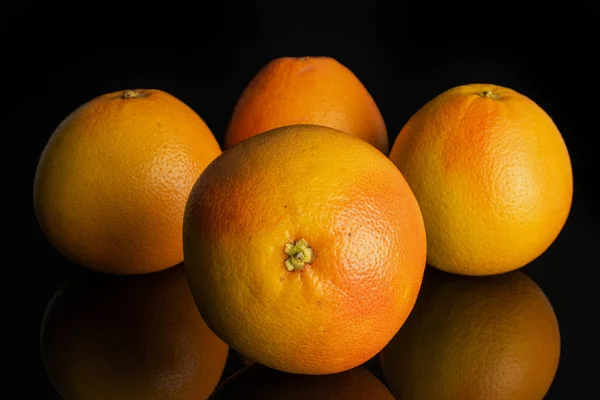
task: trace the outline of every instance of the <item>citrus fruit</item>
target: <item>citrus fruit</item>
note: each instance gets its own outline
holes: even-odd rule
[[[403,127],[392,147],[389,157],[401,171],[412,188],[422,210],[427,232],[428,248],[428,264],[448,272],[469,275],[487,275],[506,272],[520,268],[542,254],[557,237],[566,221],[571,206],[573,186],[570,158],[561,134],[548,114],[529,98],[509,88],[488,84],[470,84],[452,88],[435,97],[415,113]]]
[[[71,261],[97,271],[119,274],[134,274],[155,272],[175,265],[183,261],[181,233],[184,206],[190,189],[204,167],[221,152],[217,141],[203,120],[188,106],[170,94],[159,90],[127,90],[102,95],[80,106],[61,122],[50,138],[40,157],[34,180],[34,206],[40,226],[50,243]]]
[[[267,400],[303,400],[307,399],[316,400],[358,400],[362,399],[393,400],[393,396],[383,383],[363,367],[357,367],[347,371],[328,375],[306,375],[292,374],[275,370],[258,364],[253,364],[237,372],[222,383],[208,400],[262,399]]]
[[[205,169],[191,191],[184,215],[184,260],[193,294],[200,311],[210,328],[235,350],[255,362],[286,372],[310,374],[336,373],[359,365],[377,354],[395,334],[414,305],[424,270],[426,244],[424,226],[417,202],[401,174],[388,158],[368,143],[332,128],[313,125],[297,125],[277,128],[249,138],[226,150]]]
[[[236,104],[225,135],[225,147],[228,148],[246,138],[277,127],[296,124],[312,124],[328,126],[365,140],[387,155],[388,151],[388,139],[386,127],[379,109],[371,95],[353,72],[332,57],[281,57],[271,61],[261,68],[251,80],[242,93]]]
[[[228,348],[206,325],[199,314],[189,289],[183,264],[157,273],[133,276],[102,275],[96,278],[68,284],[56,293],[47,307],[42,326],[42,355],[50,377],[55,387],[65,400],[101,400],[162,399],[183,400],[207,398],[217,385],[226,363]]]
[[[547,392],[557,371],[560,353],[560,337],[558,323],[551,304],[537,284],[521,271],[482,277],[455,275],[427,268],[420,293],[413,311],[398,333],[380,354],[384,375],[394,395],[402,400],[542,400]]]

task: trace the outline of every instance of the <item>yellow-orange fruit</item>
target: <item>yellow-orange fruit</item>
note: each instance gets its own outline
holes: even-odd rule
[[[206,165],[221,152],[217,141],[203,120],[188,106],[170,94],[159,90],[144,90],[140,89],[108,93],[93,99],[78,108],[62,121],[50,138],[40,158],[34,181],[34,206],[41,229],[53,246],[73,262],[101,272],[120,274],[135,274],[155,272],[175,265],[183,261],[181,234],[184,207],[191,187]]]
[[[375,356],[395,334],[411,310],[420,287],[426,255],[425,231],[418,205],[401,173],[385,155],[364,141],[328,127],[310,125],[296,125],[275,129],[247,139],[222,153],[203,172],[191,191],[184,218],[184,256],[191,288],[202,315],[210,328],[235,350],[258,363],[287,372],[311,374],[335,373],[355,367]]]
[[[428,264],[448,272],[469,275],[487,275],[507,272],[522,267],[543,253],[557,237],[566,222],[572,202],[573,180],[569,154],[561,134],[548,114],[529,98],[509,88],[488,84],[469,84],[450,89],[435,97],[415,113],[402,129],[392,147],[389,157],[398,167],[412,188],[421,208],[425,222],[428,244]]]
[[[379,109],[371,95],[353,72],[332,57],[281,57],[271,61],[260,69],[247,86],[236,103],[225,137],[225,147],[228,148],[242,140],[268,130],[287,125],[302,124],[313,124],[331,127],[365,140],[387,155],[389,149],[387,131],[385,124]]]

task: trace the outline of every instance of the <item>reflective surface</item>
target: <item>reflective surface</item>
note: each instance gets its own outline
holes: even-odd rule
[[[546,3],[543,9],[492,5],[485,11],[480,4],[471,14],[454,2],[433,6],[426,2],[407,3],[397,11],[394,2],[346,2],[342,8],[324,9],[324,2],[303,7],[295,3],[280,2],[276,5],[210,3],[217,9],[200,18],[198,12],[180,7],[138,7],[126,16],[123,8],[105,7],[83,10],[66,3],[18,1],[18,14],[8,5],[5,49],[5,93],[11,104],[5,113],[8,121],[6,150],[11,188],[6,194],[19,211],[8,210],[13,243],[5,246],[6,254],[19,260],[15,266],[5,262],[7,305],[14,316],[9,328],[17,334],[17,342],[7,344],[19,350],[14,386],[19,388],[20,398],[59,399],[41,360],[40,329],[45,309],[56,290],[81,269],[64,261],[40,233],[32,208],[32,178],[42,148],[60,120],[80,104],[102,93],[126,88],[157,87],[172,92],[201,114],[221,142],[235,101],[253,74],[268,60],[284,55],[326,55],[335,57],[353,70],[372,94],[385,119],[391,142],[412,113],[440,91],[465,82],[485,81],[506,85],[528,95],[550,113],[562,132],[572,157],[575,187],[573,207],[564,229],[546,253],[525,268],[544,291],[555,309],[561,331],[561,357],[558,371],[545,400],[568,399],[596,391],[600,300],[596,273],[599,217],[594,189],[598,180],[595,139],[597,130],[597,101],[595,52],[589,50],[597,47],[598,2]],[[232,351],[223,374],[227,377],[244,365]],[[191,45],[176,53],[176,46],[187,37]],[[368,363],[380,378],[378,362]]]
[[[472,376],[464,382],[480,380],[480,389],[493,384],[503,360],[509,356],[530,363],[519,355],[540,351],[538,343],[546,343],[543,335],[533,342],[521,335],[515,338],[500,337],[502,352],[492,338],[496,330],[513,331],[517,329],[530,336],[541,335],[531,325],[528,321],[539,318],[540,307],[548,309],[546,321],[554,323],[554,315],[542,290],[523,271],[533,267],[498,276],[476,278],[455,276],[427,267],[422,290],[409,320],[391,344],[395,347],[387,351],[388,375],[397,381],[390,386],[383,372],[379,355],[353,370],[333,375],[295,375],[273,370],[253,362],[225,345],[204,324],[193,302],[182,264],[158,273],[135,276],[113,276],[94,273],[72,266],[71,277],[57,289],[46,306],[41,331],[41,358],[45,363],[44,375],[49,399],[60,399],[59,392],[68,400],[87,399],[172,399],[204,398],[213,392],[213,399],[246,398],[332,399],[393,398],[390,389],[403,390],[419,378],[403,379],[412,373],[428,377],[427,381],[441,382],[454,373]],[[465,362],[476,358],[479,353],[489,357],[475,370]],[[448,349],[454,349],[461,359],[449,368],[447,362]],[[522,369],[523,381],[541,370],[539,365],[532,370]],[[474,328],[486,334],[484,340],[472,332]],[[525,327],[517,327],[522,315],[526,316]],[[482,317],[474,320],[464,316],[479,313]],[[413,348],[418,348],[418,358],[410,355]],[[463,331],[455,338],[450,334],[458,329]],[[419,332],[419,326],[425,326],[427,333]],[[539,354],[548,357],[549,348]]]
[[[220,387],[216,390],[210,398],[211,400],[260,399],[272,400],[281,399],[299,400],[308,399],[322,400],[339,399],[370,399],[393,400],[394,398],[385,385],[364,367],[358,367],[341,373],[326,375],[296,375],[277,371],[255,363],[240,370],[224,381]]]
[[[228,347],[205,324],[197,310],[188,286],[184,268],[182,264],[167,270],[151,274],[132,276],[116,276],[88,273],[71,280],[57,290],[46,309],[41,329],[41,355],[56,390],[68,400],[84,399],[88,400],[171,399],[205,398],[212,392],[221,377],[228,353]]]

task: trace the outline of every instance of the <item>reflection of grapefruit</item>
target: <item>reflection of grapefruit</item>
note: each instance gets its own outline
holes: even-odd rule
[[[398,398],[405,400],[484,400],[542,400],[549,388],[558,367],[560,351],[560,336],[556,317],[550,303],[540,288],[526,275],[519,271],[487,277],[470,277],[447,274],[428,267],[425,274],[421,291],[413,311],[396,336],[381,353],[383,370],[392,391]]]
[[[328,375],[299,375],[282,372],[268,368],[259,364],[254,364],[237,372],[221,384],[208,400],[216,400],[256,399],[273,400],[283,399],[290,400],[329,400],[333,399],[346,400],[373,400],[393,400],[394,398],[384,384],[362,366],[340,373]]]
[[[236,105],[225,136],[225,146],[229,147],[248,137],[282,126],[297,124],[317,124],[337,129],[365,140],[387,155],[388,151],[388,139],[386,127],[381,114],[375,102],[367,90],[353,72],[333,58],[327,57],[281,57],[273,60],[264,66],[253,78],[241,95]]]
[[[388,158],[366,142],[330,128],[312,125],[299,125],[280,128],[246,139],[217,157],[201,175],[191,192],[184,219],[184,255],[191,288],[203,317],[212,330],[234,349],[258,363],[287,372],[314,374],[334,373],[355,367],[375,356],[397,332],[412,308],[420,287],[426,255],[425,231],[417,202],[401,174]]]
[[[413,115],[401,131],[392,147],[389,157],[398,166],[413,190],[423,213],[427,232],[428,248],[428,263],[445,271],[468,275],[486,275],[506,272],[522,267],[543,253],[555,239],[563,227],[571,207],[573,184],[570,158],[561,134],[552,120],[535,102],[511,89],[487,84],[472,84],[453,88],[437,96]]]
[[[163,399],[182,400],[206,398],[215,388],[220,378],[226,362],[228,347],[211,332],[200,317],[189,290],[183,266],[179,266],[153,274],[125,277],[99,276],[90,281],[66,287],[58,292],[47,307],[42,329],[42,353],[49,373],[56,388],[66,400],[100,400]]]
[[[181,238],[182,217],[187,196],[195,180],[207,164],[221,152],[217,141],[205,123],[193,110],[170,94],[157,90],[130,90],[106,94],[93,99],[72,112],[56,129],[42,153],[36,172],[34,186],[34,202],[36,214],[42,230],[53,245],[73,262],[103,272],[122,274],[152,273],[175,265],[183,261]]]

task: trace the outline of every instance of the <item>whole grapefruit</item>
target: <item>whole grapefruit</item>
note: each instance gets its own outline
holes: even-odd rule
[[[183,240],[185,261],[191,288],[202,316],[213,331],[234,349],[249,359],[269,367],[292,373],[325,374],[349,370],[375,356],[397,332],[411,310],[420,287],[426,256],[425,230],[417,202],[403,176],[386,156],[364,141],[329,127],[310,125],[295,125],[275,129],[252,137],[225,151],[207,167],[193,187],[185,211]]]
[[[557,237],[566,222],[572,202],[573,180],[569,154],[561,134],[550,116],[531,99],[509,88],[488,84],[470,84],[452,88],[435,97],[415,113],[403,127],[393,145],[389,157],[398,167],[410,185],[421,207],[427,232],[428,250],[428,264],[448,272],[479,276],[506,272],[520,268],[541,255]]]
[[[353,72],[334,58],[322,56],[320,57],[282,57],[274,59],[262,67],[251,80],[240,96],[236,104],[225,135],[225,145],[227,149],[245,138],[282,126],[297,124],[315,124],[331,127],[365,140],[387,155],[389,149],[387,131],[383,118],[375,101],[363,84]]]
[[[40,157],[34,180],[34,208],[41,228],[51,244],[72,262],[101,272],[127,275],[154,272],[176,265],[183,260],[181,233],[184,206],[191,187],[206,165],[221,152],[218,143],[206,124],[192,109],[174,96],[163,91],[142,89],[120,91],[101,95],[80,106],[62,121],[51,136]]]

